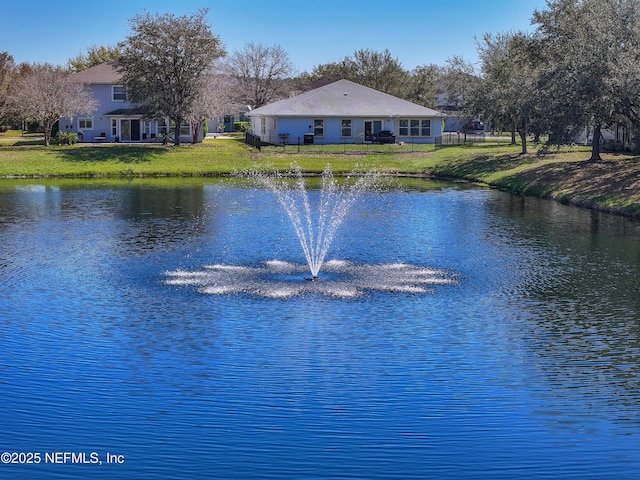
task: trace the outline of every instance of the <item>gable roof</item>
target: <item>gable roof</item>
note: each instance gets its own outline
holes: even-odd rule
[[[331,117],[427,117],[441,116],[440,112],[355,83],[348,80],[343,79],[287,99],[280,100],[248,112],[248,116],[306,117],[310,116]]]
[[[79,72],[72,74],[72,80],[77,83],[88,84],[118,84],[121,80],[121,75],[115,68],[112,63],[106,62],[88,68]]]

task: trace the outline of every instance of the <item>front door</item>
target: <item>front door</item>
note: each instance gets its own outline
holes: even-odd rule
[[[131,122],[131,141],[140,141],[141,139],[141,121],[138,119],[132,119]]]
[[[365,141],[373,141],[375,137],[374,136],[378,134],[382,129],[382,124],[383,124],[382,120],[365,120],[364,125]]]

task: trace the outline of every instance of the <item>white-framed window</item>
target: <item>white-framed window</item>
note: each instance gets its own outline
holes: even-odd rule
[[[167,120],[168,119],[159,119],[157,122],[157,133],[159,137],[165,136],[168,132],[169,126]]]
[[[431,119],[399,119],[399,136],[414,137],[427,137],[431,136]]]
[[[260,127],[261,135],[266,135],[266,121],[264,117],[261,117],[260,119],[261,129]]]
[[[93,117],[82,117],[78,118],[78,129],[81,130],[93,130]]]
[[[115,137],[118,135],[117,126],[117,119],[113,118],[112,120],[111,118],[111,132],[113,137]]]
[[[314,119],[313,122],[313,130],[314,136],[319,137],[323,137],[324,135],[324,119]]]
[[[127,101],[127,95],[126,90],[124,86],[113,85],[112,88],[112,101],[117,102],[123,102]]]
[[[342,119],[341,122],[341,137],[352,137],[352,120],[350,119]]]
[[[432,135],[431,130],[431,120],[422,120],[421,123],[421,136],[430,136]]]

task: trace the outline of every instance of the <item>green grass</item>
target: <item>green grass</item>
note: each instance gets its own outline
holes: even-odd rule
[[[268,165],[272,168],[287,169],[294,160],[306,171],[313,173],[321,173],[329,162],[336,173],[345,173],[357,168],[375,168],[395,172],[408,168],[414,171],[424,163],[423,156],[433,154],[434,146],[425,146],[420,150],[404,150],[400,147],[390,153],[370,152],[337,152],[328,147],[321,151],[309,149],[294,153],[291,148],[284,151],[275,149],[259,151],[246,146],[240,138],[227,139],[208,139],[201,144],[176,147],[159,145],[91,144],[79,144],[72,146],[12,145],[0,145],[0,177],[73,177],[172,176],[187,176],[224,175],[239,170],[254,168],[258,165]]]
[[[185,145],[178,148],[160,145],[90,144],[80,144],[73,146],[0,146],[0,176],[23,177],[97,177],[152,176],[209,175],[229,172],[243,163],[249,164],[250,158],[247,148],[240,142],[233,140],[215,140],[199,145]]]
[[[42,134],[25,134],[20,130],[9,130],[0,134],[0,146],[27,146],[42,145],[43,141]]]
[[[388,145],[365,149],[360,146],[319,146],[275,148],[266,148],[261,151],[247,147],[239,137],[228,139],[207,139],[203,144],[175,147],[158,145],[82,144],[71,146],[55,146],[29,145],[30,140],[4,134],[0,136],[0,177],[9,178],[106,178],[217,176],[255,168],[287,170],[294,161],[307,173],[321,173],[329,163],[334,173],[341,174],[374,168],[391,174],[460,179],[481,183],[517,193],[554,198],[563,202],[640,216],[640,156],[605,154],[602,162],[589,162],[590,150],[586,147],[566,148],[544,156],[533,154],[520,155],[520,146],[490,143],[434,150],[433,145],[415,146]]]

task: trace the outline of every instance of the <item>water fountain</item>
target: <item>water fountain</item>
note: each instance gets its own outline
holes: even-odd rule
[[[322,176],[322,186],[318,208],[314,210],[311,205],[303,173],[299,165],[293,164],[290,172],[284,175],[279,172],[272,174],[265,174],[261,172],[252,172],[251,177],[257,180],[259,184],[267,187],[274,193],[280,205],[289,217],[298,237],[309,267],[312,276],[307,279],[314,281],[318,279],[320,270],[336,232],[361,194],[376,185],[380,177],[374,169],[359,175],[354,183],[347,185],[340,185],[336,180],[329,165],[324,170]],[[291,178],[295,180],[292,188]]]
[[[390,264],[364,265],[342,260],[324,261],[337,231],[351,209],[364,192],[379,190],[384,184],[381,175],[374,170],[363,172],[353,172],[344,183],[338,183],[329,165],[323,172],[319,201],[312,202],[305,184],[305,176],[298,164],[293,164],[288,172],[254,170],[240,174],[253,180],[260,186],[273,192],[279,204],[291,221],[307,261],[307,265],[275,260],[262,261],[260,266],[249,266],[220,264],[206,265],[203,270],[193,272],[181,270],[166,273],[166,285],[196,285],[201,293],[212,294],[250,293],[257,296],[283,298],[311,292],[337,297],[355,297],[372,290],[411,293],[425,293],[431,291],[426,285],[454,284],[454,277],[447,272],[399,262]],[[321,269],[331,275],[331,280],[319,282]],[[312,276],[303,276],[306,269]]]
[[[342,183],[338,183],[329,165],[323,171],[319,201],[312,202],[305,184],[305,177],[300,167],[294,163],[288,173],[253,170],[241,174],[254,180],[258,185],[271,191],[292,223],[305,256],[307,265],[275,260],[264,261],[258,266],[215,264],[205,266],[203,270],[193,272],[181,270],[166,273],[166,285],[196,285],[201,293],[214,294],[249,293],[257,296],[283,298],[313,292],[336,297],[355,297],[372,290],[411,293],[425,293],[431,291],[426,285],[454,284],[454,277],[445,271],[402,263],[364,265],[342,260],[324,261],[338,229],[363,193],[377,189],[383,185],[382,176],[374,170],[353,173]],[[331,275],[331,280],[321,281],[320,270]],[[310,271],[310,276],[304,276],[305,269]]]

